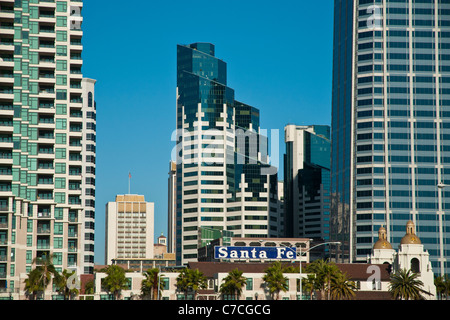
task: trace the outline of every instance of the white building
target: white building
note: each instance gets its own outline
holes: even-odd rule
[[[413,221],[408,221],[406,227],[406,234],[401,240],[398,251],[395,251],[387,239],[386,229],[382,226],[379,230],[379,239],[374,245],[372,254],[369,259],[372,264],[390,264],[394,273],[402,269],[409,270],[419,275],[418,280],[423,281],[423,290],[430,293],[432,295],[425,295],[425,298],[432,300],[436,299],[436,289],[434,283],[434,275],[429,257],[429,253],[425,250],[420,238],[415,233],[415,226]]]
[[[112,259],[150,258],[154,258],[154,203],[146,202],[144,196],[140,195],[116,195],[116,202],[110,202],[106,205],[105,246],[105,263],[110,264]]]

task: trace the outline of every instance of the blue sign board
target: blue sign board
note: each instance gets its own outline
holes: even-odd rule
[[[262,259],[275,260],[291,260],[296,259],[296,248],[280,247],[245,247],[223,246],[215,246],[215,259],[257,259],[264,260]]]

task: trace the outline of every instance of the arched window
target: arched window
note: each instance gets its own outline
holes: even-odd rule
[[[89,92],[88,95],[88,107],[92,107],[93,105],[93,96],[92,92]]]
[[[413,258],[412,260],[411,258],[411,271],[415,273],[420,273],[420,263],[418,259],[417,258]]]

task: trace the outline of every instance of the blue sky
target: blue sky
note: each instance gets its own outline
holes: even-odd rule
[[[235,90],[237,100],[259,108],[261,112],[261,127],[268,130],[279,129],[281,142],[285,138],[283,129],[286,124],[330,124],[331,114],[332,31],[333,13],[333,1],[282,0],[277,2],[264,0],[190,1],[137,0],[129,3],[115,0],[84,1],[83,76],[96,79],[97,125],[96,220],[95,263],[104,264],[105,204],[114,200],[115,195],[128,193],[128,173],[131,172],[131,193],[145,195],[146,200],[155,203],[155,238],[163,232],[167,236],[167,181],[170,156],[174,143],[170,137],[175,127],[176,87],[176,45],[197,42],[210,42],[216,45],[216,56],[228,63],[228,85]],[[281,164],[284,145],[280,144],[279,151]]]

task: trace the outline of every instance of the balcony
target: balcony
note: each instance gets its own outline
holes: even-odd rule
[[[39,167],[40,171],[45,170],[49,170],[50,172],[54,170],[53,160],[46,160],[40,159],[38,163],[38,169]]]
[[[13,89],[14,88],[10,87],[0,86],[0,99],[8,99],[12,100],[14,97],[13,92],[14,94]]]
[[[9,193],[12,189],[12,187],[11,182],[1,182],[0,180],[0,193],[6,192]]]
[[[0,82],[3,84],[14,84],[14,76],[13,72],[11,72],[7,70],[3,70],[1,71],[0,72]]]
[[[69,230],[68,235],[68,237],[73,238],[77,238],[78,236],[77,231],[73,231]]]
[[[14,49],[14,40],[13,38],[3,37],[1,38],[0,39],[0,49],[2,50],[13,51]]]
[[[41,155],[53,155],[54,153],[54,151],[53,146],[40,146],[38,150],[38,153]]]
[[[68,199],[68,203],[71,205],[81,205],[81,198],[80,200],[79,196],[75,196],[69,195]]]
[[[82,130],[82,124],[70,124],[70,132],[81,132]]]
[[[50,235],[51,233],[50,225],[46,226],[38,226],[37,229],[37,234],[44,235]]]
[[[51,213],[49,212],[38,212],[37,217],[41,219],[50,219],[51,217]]]
[[[39,109],[54,109],[54,102],[50,100],[43,100],[39,102]]]
[[[50,34],[54,34],[55,32],[55,27],[53,26],[46,25],[42,25],[40,28],[39,32],[41,33]]]
[[[40,200],[53,200],[53,195],[52,191],[42,190],[38,190],[37,195],[37,199]]]

